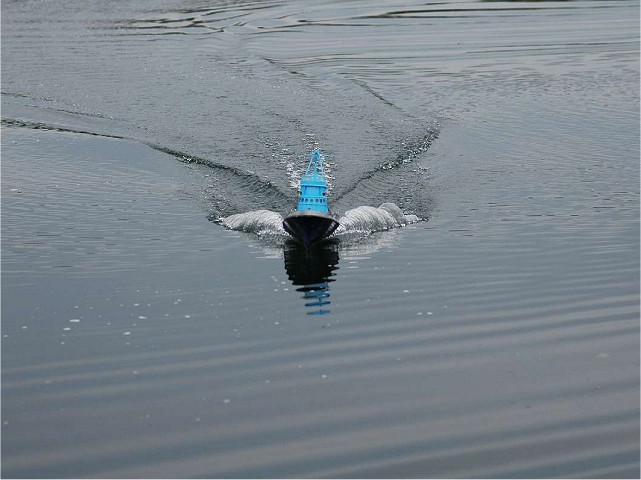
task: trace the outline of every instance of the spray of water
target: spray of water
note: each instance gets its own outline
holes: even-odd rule
[[[406,214],[395,204],[387,202],[382,204],[378,207],[362,206],[349,210],[339,218],[340,227],[336,231],[334,236],[340,238],[351,238],[355,236],[362,237],[373,233],[401,227],[420,221],[416,215]],[[261,237],[275,237],[288,236],[282,226],[283,216],[279,213],[268,210],[257,210],[238,214],[231,215],[220,220],[221,224],[228,229],[255,234]]]

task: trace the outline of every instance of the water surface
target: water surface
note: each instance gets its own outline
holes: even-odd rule
[[[639,1],[273,2],[56,2],[3,2],[2,11],[2,472],[5,477],[442,478],[639,477]],[[310,149],[319,146],[327,156],[332,206],[338,214],[391,202],[421,221],[397,229],[359,228],[307,253],[276,232],[247,233],[225,229],[224,218],[262,209],[282,216],[296,201],[296,183]]]

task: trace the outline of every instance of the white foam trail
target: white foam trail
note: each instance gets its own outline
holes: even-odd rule
[[[420,219],[415,215],[404,214],[398,206],[392,203],[384,203],[378,207],[362,206],[347,211],[339,220],[340,225],[334,234],[342,236],[353,234],[368,234],[400,227],[416,222]],[[221,220],[221,224],[229,229],[256,234],[260,236],[271,235],[287,235],[282,225],[283,218],[281,214],[268,210],[257,210],[229,216]]]
[[[250,233],[254,233],[258,235],[275,234],[287,235],[282,225],[283,218],[279,213],[268,210],[257,210],[233,215],[223,218],[221,222],[223,226],[232,230],[236,230]]]
[[[371,233],[404,226],[419,221],[417,215],[405,215],[398,206],[392,203],[384,203],[377,208],[369,206],[361,206],[347,211],[339,220],[340,226],[336,231],[336,235],[355,233]]]

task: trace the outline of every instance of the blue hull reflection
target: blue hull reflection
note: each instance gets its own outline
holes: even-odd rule
[[[295,290],[303,293],[304,305],[307,309],[307,315],[323,315],[331,312],[327,307],[330,303],[329,283],[335,281],[335,272],[338,268],[339,257],[337,241],[325,241],[307,248],[299,243],[292,241],[285,244],[284,251],[284,257],[285,269],[289,279],[295,287],[299,287]]]

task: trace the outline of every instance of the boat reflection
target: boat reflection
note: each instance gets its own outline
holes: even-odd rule
[[[337,241],[325,241],[307,248],[295,241],[287,241],[284,246],[284,257],[285,269],[289,279],[295,287],[299,287],[295,290],[303,293],[304,304],[308,315],[323,315],[331,312],[328,307],[330,303],[329,283],[335,280],[335,272],[338,268],[339,257]]]

